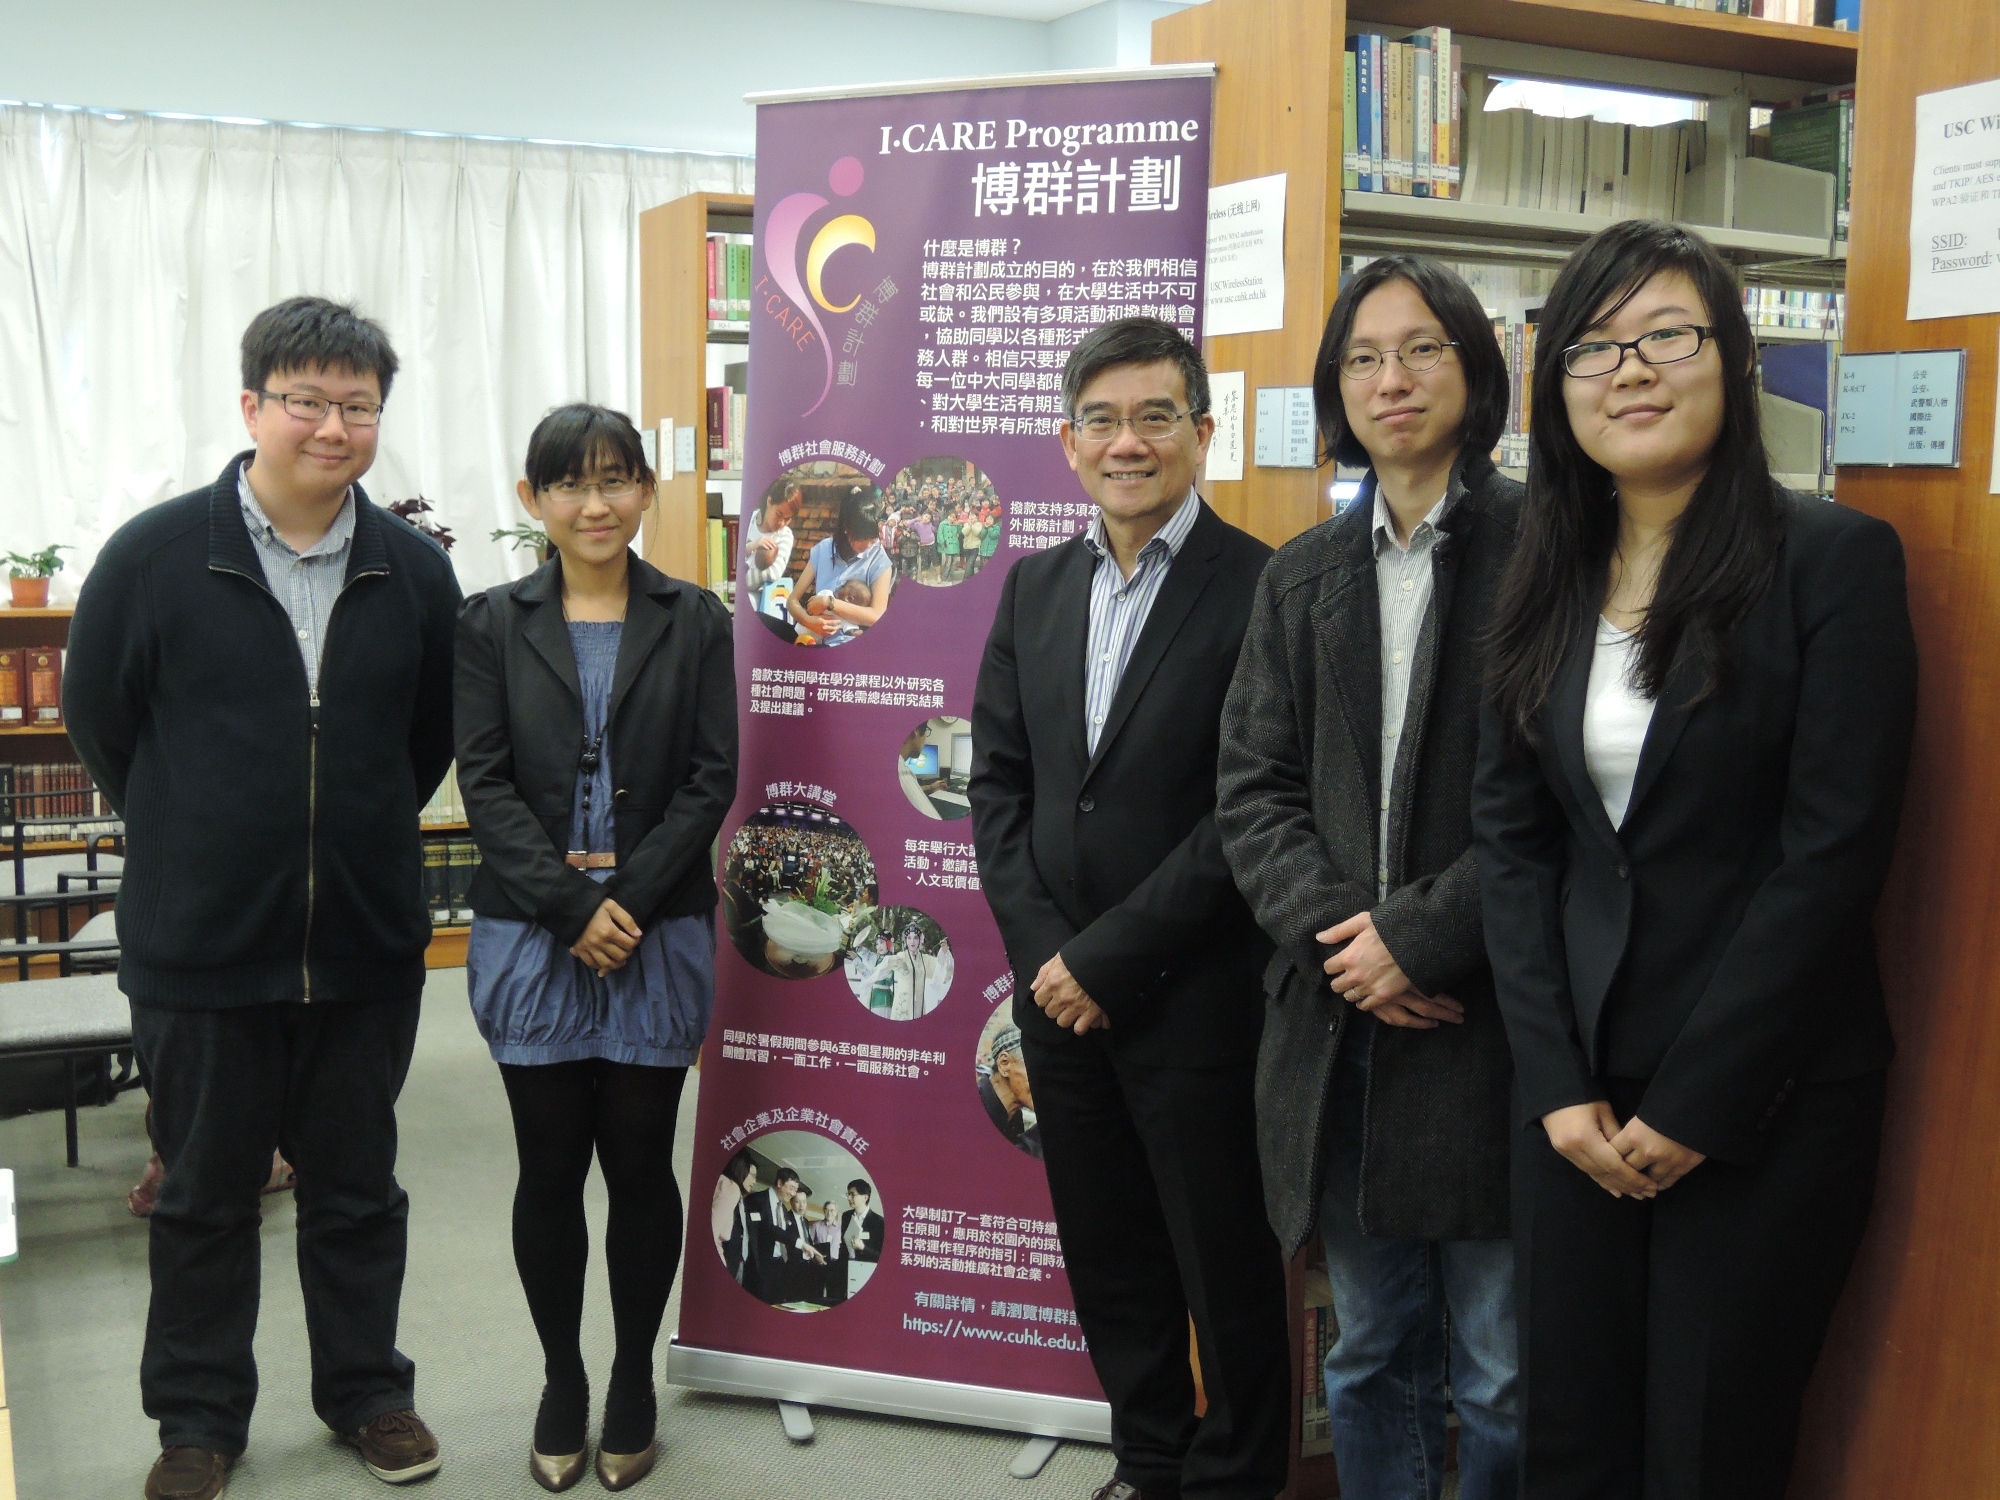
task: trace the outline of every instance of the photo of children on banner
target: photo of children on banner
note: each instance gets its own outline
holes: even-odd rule
[[[813,802],[789,801],[764,805],[748,817],[731,838],[722,868],[723,919],[732,942],[747,960],[762,971],[783,978],[802,979],[830,973],[850,946],[851,935],[874,913],[878,895],[876,864],[859,834],[840,817]]]
[[[1019,1030],[1012,1020],[1012,998],[1002,998],[982,1028],[975,1050],[975,1074],[980,1101],[989,1119],[1008,1142],[1038,1160],[1043,1157],[1035,1107]]]
[[[857,920],[845,962],[846,979],[856,998],[876,1016],[895,1021],[912,1020],[932,1012],[942,1003],[953,981],[955,963],[948,939],[937,920],[916,908],[890,905]]]
[[[971,723],[963,718],[939,715],[920,724],[905,739],[899,751],[898,776],[905,797],[920,812],[933,819],[946,820],[969,817],[971,809],[967,793],[973,758]]]
[[[973,576],[995,555],[1001,542],[1004,510],[992,481],[971,462],[951,455],[922,458],[901,471],[888,488],[882,520],[881,544],[894,561],[896,575],[929,586],[950,586]]]
[[[872,1180],[863,1173],[859,1160],[838,1141],[812,1131],[782,1129],[764,1132],[730,1158],[716,1184],[711,1207],[711,1236],[730,1278],[762,1302],[785,1310],[812,1314],[843,1303],[865,1286],[881,1259],[886,1223]]]
[[[896,577],[881,539],[882,495],[864,473],[835,461],[817,461],[785,470],[742,524],[743,553],[739,563],[738,609],[753,611],[780,638],[805,646],[846,644],[879,621],[888,604]]]

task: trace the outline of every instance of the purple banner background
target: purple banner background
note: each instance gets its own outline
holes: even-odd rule
[[[1089,507],[1055,437],[1059,375],[1067,350],[1098,321],[1136,311],[1165,316],[1199,337],[1211,86],[1206,77],[1041,85],[772,104],[759,107],[744,525],[773,481],[802,465],[836,459],[887,492],[904,466],[941,455],[969,461],[992,483],[1005,515],[1001,546],[976,576],[942,587],[900,576],[879,623],[838,647],[792,645],[739,603],[736,640],[742,730],[740,791],[722,838],[725,866],[744,822],[772,802],[824,808],[852,827],[872,855],[881,905],[918,908],[942,926],[956,969],[941,1004],[916,1020],[892,1021],[857,1000],[840,965],[814,978],[782,979],[745,959],[729,930],[755,909],[725,877],[714,1019],[703,1054],[680,1342],[703,1348],[1088,1399],[1102,1397],[1074,1323],[1040,1163],[1001,1135],[983,1107],[974,1064],[983,1029],[1012,991],[1008,963],[972,865],[970,818],[928,818],[906,796],[897,768],[906,737],[934,715],[969,719],[978,664],[1007,566],[1082,529]],[[824,1165],[806,1170],[816,1200],[843,1201],[849,1163],[874,1184],[887,1239],[873,1277],[846,1302],[810,1315],[767,1305],[731,1281],[707,1231],[710,1195],[729,1156],[769,1132],[774,1148],[825,1139]]]

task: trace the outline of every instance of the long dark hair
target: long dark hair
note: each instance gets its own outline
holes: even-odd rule
[[[1464,280],[1440,262],[1422,255],[1400,254],[1375,259],[1352,276],[1340,292],[1329,315],[1315,365],[1313,384],[1316,419],[1322,442],[1321,463],[1336,461],[1354,467],[1368,467],[1371,458],[1347,427],[1339,361],[1348,343],[1361,301],[1392,278],[1406,281],[1422,297],[1455,346],[1467,389],[1466,408],[1460,431],[1461,450],[1484,455],[1494,447],[1505,425],[1509,401],[1509,380],[1503,356],[1481,302]]]
[[[1769,585],[1781,534],[1781,493],[1771,476],[1762,437],[1752,338],[1735,276],[1706,239],[1660,220],[1629,220],[1598,232],[1564,264],[1541,315],[1532,388],[1530,465],[1517,545],[1502,580],[1491,639],[1491,685],[1504,721],[1521,738],[1533,740],[1532,724],[1570,647],[1601,606],[1619,526],[1611,475],[1583,452],[1570,427],[1564,397],[1563,351],[1619,309],[1655,275],[1675,270],[1687,276],[1703,299],[1723,366],[1723,422],[1705,476],[1675,525],[1639,635],[1635,683],[1650,698],[1658,699],[1677,653],[1693,675],[1690,702],[1709,696],[1721,684],[1732,630]]]

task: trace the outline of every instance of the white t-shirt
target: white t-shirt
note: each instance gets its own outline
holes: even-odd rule
[[[1614,829],[1620,827],[1627,813],[1638,763],[1656,703],[1634,687],[1632,679],[1637,663],[1637,638],[1633,632],[1620,630],[1600,616],[1587,689],[1583,723],[1583,744],[1586,766]]]
[[[794,545],[794,535],[789,525],[782,525],[769,532],[760,531],[759,526],[762,506],[746,517],[744,527],[744,557],[739,580],[747,589],[761,588],[785,575]],[[755,560],[755,548],[767,538],[776,544],[775,556],[768,567],[760,567]]]

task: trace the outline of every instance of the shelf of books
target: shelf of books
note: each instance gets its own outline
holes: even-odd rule
[[[648,521],[643,543],[647,559],[674,576],[695,580],[729,599],[733,588],[736,529],[740,512],[744,422],[747,403],[747,345],[752,292],[751,197],[697,192],[641,214],[642,421],[662,434],[659,501]],[[693,442],[666,447],[668,423],[676,433],[692,429]]]
[[[420,815],[423,849],[423,895],[433,923],[433,937],[425,958],[428,969],[463,966],[471,916],[468,889],[479,862],[478,850],[470,835],[453,765]]]

